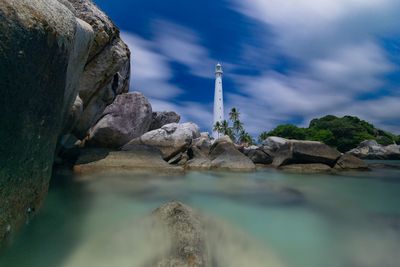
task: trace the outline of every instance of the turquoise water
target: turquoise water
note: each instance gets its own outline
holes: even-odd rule
[[[216,220],[215,226],[223,230],[225,238],[210,237],[210,244],[223,259],[221,266],[241,266],[256,267],[260,266],[317,267],[400,267],[400,169],[376,169],[370,172],[346,173],[338,175],[299,175],[269,170],[252,173],[208,173],[193,172],[174,177],[157,177],[153,175],[129,175],[105,174],[92,177],[81,177],[71,181],[71,177],[57,176],[41,211],[0,255],[0,267],[100,267],[104,266],[123,267],[141,267],[154,253],[158,244],[150,240],[142,219],[160,205],[171,200],[179,200],[200,211],[203,215]]]

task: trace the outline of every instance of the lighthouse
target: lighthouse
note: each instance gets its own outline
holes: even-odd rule
[[[216,75],[215,82],[214,107],[213,126],[214,129],[214,125],[218,122],[222,122],[224,119],[224,113],[223,96],[222,77],[223,73],[222,66],[219,62],[215,68],[215,77]],[[213,131],[213,136],[215,139],[219,138],[219,133],[215,131]]]

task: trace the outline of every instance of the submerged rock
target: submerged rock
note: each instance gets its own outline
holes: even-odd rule
[[[0,133],[0,241],[20,225],[27,222],[39,208],[47,192],[57,140],[63,128],[64,121],[77,93],[77,82],[82,72],[90,45],[93,38],[93,32],[85,22],[78,20],[66,6],[55,0],[19,0],[17,1],[0,1],[0,87],[2,91],[2,96],[0,102],[0,121],[2,129]]]
[[[163,158],[168,161],[175,156],[180,153],[185,151],[189,148],[192,143],[193,139],[200,137],[199,127],[193,123],[184,123],[182,124],[172,123],[163,126],[162,128],[148,132],[138,138],[132,140],[121,149],[128,150],[130,145],[139,144],[143,144],[155,147],[159,149],[162,153]]]
[[[161,128],[163,126],[172,123],[179,123],[180,119],[180,115],[172,111],[168,112],[164,111],[165,112],[154,112],[153,111],[151,124],[149,128],[149,131]]]
[[[171,241],[171,248],[169,253],[164,258],[159,260],[153,267],[206,267],[210,266],[204,233],[204,226],[198,217],[191,208],[179,202],[173,201],[161,206],[152,213],[156,220],[165,226],[169,234]]]
[[[118,95],[113,103],[106,108],[103,113],[101,119],[97,122],[95,126],[90,129],[88,141],[89,145],[98,147],[119,148],[131,140],[144,134],[149,128],[151,122],[152,108],[146,97],[142,94],[138,92],[133,92],[124,94]]]

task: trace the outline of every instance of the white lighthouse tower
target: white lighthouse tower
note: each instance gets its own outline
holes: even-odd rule
[[[214,129],[214,125],[218,122],[222,122],[224,119],[224,113],[223,96],[222,77],[223,73],[222,66],[219,62],[216,66],[215,71],[216,78],[215,80],[215,84],[214,105],[214,112],[213,127]],[[213,131],[213,136],[215,139],[219,138],[219,133],[215,131]]]

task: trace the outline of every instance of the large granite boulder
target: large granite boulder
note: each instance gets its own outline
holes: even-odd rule
[[[152,121],[150,126],[149,131],[153,130],[158,129],[167,124],[174,123],[179,123],[180,119],[181,119],[180,115],[172,111],[169,112],[165,111],[163,112],[153,112],[152,117]]]
[[[341,153],[335,149],[330,147],[329,146],[319,142],[311,141],[289,140],[273,152],[273,165],[277,167],[290,164],[298,164],[319,163],[328,165],[333,168],[337,160],[341,155]]]
[[[163,225],[166,230],[168,238],[170,239],[171,247],[170,252],[152,266],[157,267],[206,267],[211,266],[207,250],[203,223],[195,212],[189,207],[179,202],[174,201],[163,205],[153,212],[153,216],[157,222]]]
[[[39,208],[43,199],[47,192],[57,140],[62,130],[65,118],[77,93],[77,82],[81,75],[93,37],[93,32],[88,24],[77,19],[74,15],[66,6],[55,0],[19,0],[17,1],[0,1],[0,86],[2,94],[0,102],[0,122],[2,129],[0,133],[0,241],[19,226],[27,221]]]
[[[362,159],[377,159],[392,160],[396,160],[400,159],[400,145],[395,145],[383,146],[379,144],[374,140],[367,140],[362,142],[361,142],[359,146],[357,148],[353,149],[348,152],[347,153]]]
[[[119,38],[119,31],[112,21],[100,10],[96,6],[91,0],[69,0],[75,11],[76,16],[90,24],[93,28],[95,33],[94,42],[90,51],[88,60],[85,67],[84,72],[80,80],[79,95],[83,102],[83,112],[76,124],[73,132],[78,138],[82,139],[87,136],[87,131],[100,119],[105,108],[113,102],[117,95],[128,92],[129,91],[130,69],[130,52],[128,46]]]
[[[210,150],[209,157],[211,161],[211,169],[227,170],[246,171],[251,171],[255,170],[255,164],[247,157],[237,149],[233,143],[229,138],[223,137],[224,138],[217,139],[212,146]]]
[[[144,145],[131,145],[129,150],[123,151],[113,151],[109,149],[101,148],[86,148],[80,151],[80,155],[74,167],[74,172],[77,174],[86,174],[84,175],[108,172],[128,173],[137,172],[141,173],[154,172],[165,174],[178,174],[183,172],[183,168],[171,165],[164,161],[159,150],[153,147]]]
[[[131,140],[142,135],[148,131],[151,122],[152,114],[152,108],[149,102],[145,96],[138,92],[133,92],[129,93],[123,94],[117,96],[114,102],[105,109],[99,121],[90,129],[89,133],[88,144],[92,146],[114,148],[118,148],[129,142]]]
[[[208,152],[207,154],[203,152],[200,148],[196,146],[192,146],[188,151],[189,156],[190,160],[186,161],[185,168],[189,170],[207,170],[211,169],[211,161],[208,157]]]
[[[269,152],[274,152],[281,148],[289,143],[289,140],[284,138],[271,136],[264,140],[262,143],[263,150],[268,153]]]
[[[200,137],[199,127],[193,123],[184,123],[182,124],[172,123],[163,126],[162,128],[151,131],[146,133],[138,138],[132,140],[121,149],[126,150],[130,145],[137,144],[143,144],[152,146],[156,147],[161,150],[164,159],[168,161],[169,160],[178,154],[185,151],[189,148],[192,143],[193,139]]]
[[[273,158],[270,154],[270,152],[268,153],[262,148],[255,146],[251,146],[243,149],[243,153],[253,161],[253,163],[258,164],[266,164],[264,165],[270,164],[273,162]]]
[[[350,154],[343,154],[338,160],[334,168],[337,170],[367,170],[369,169],[367,164],[362,160]]]

